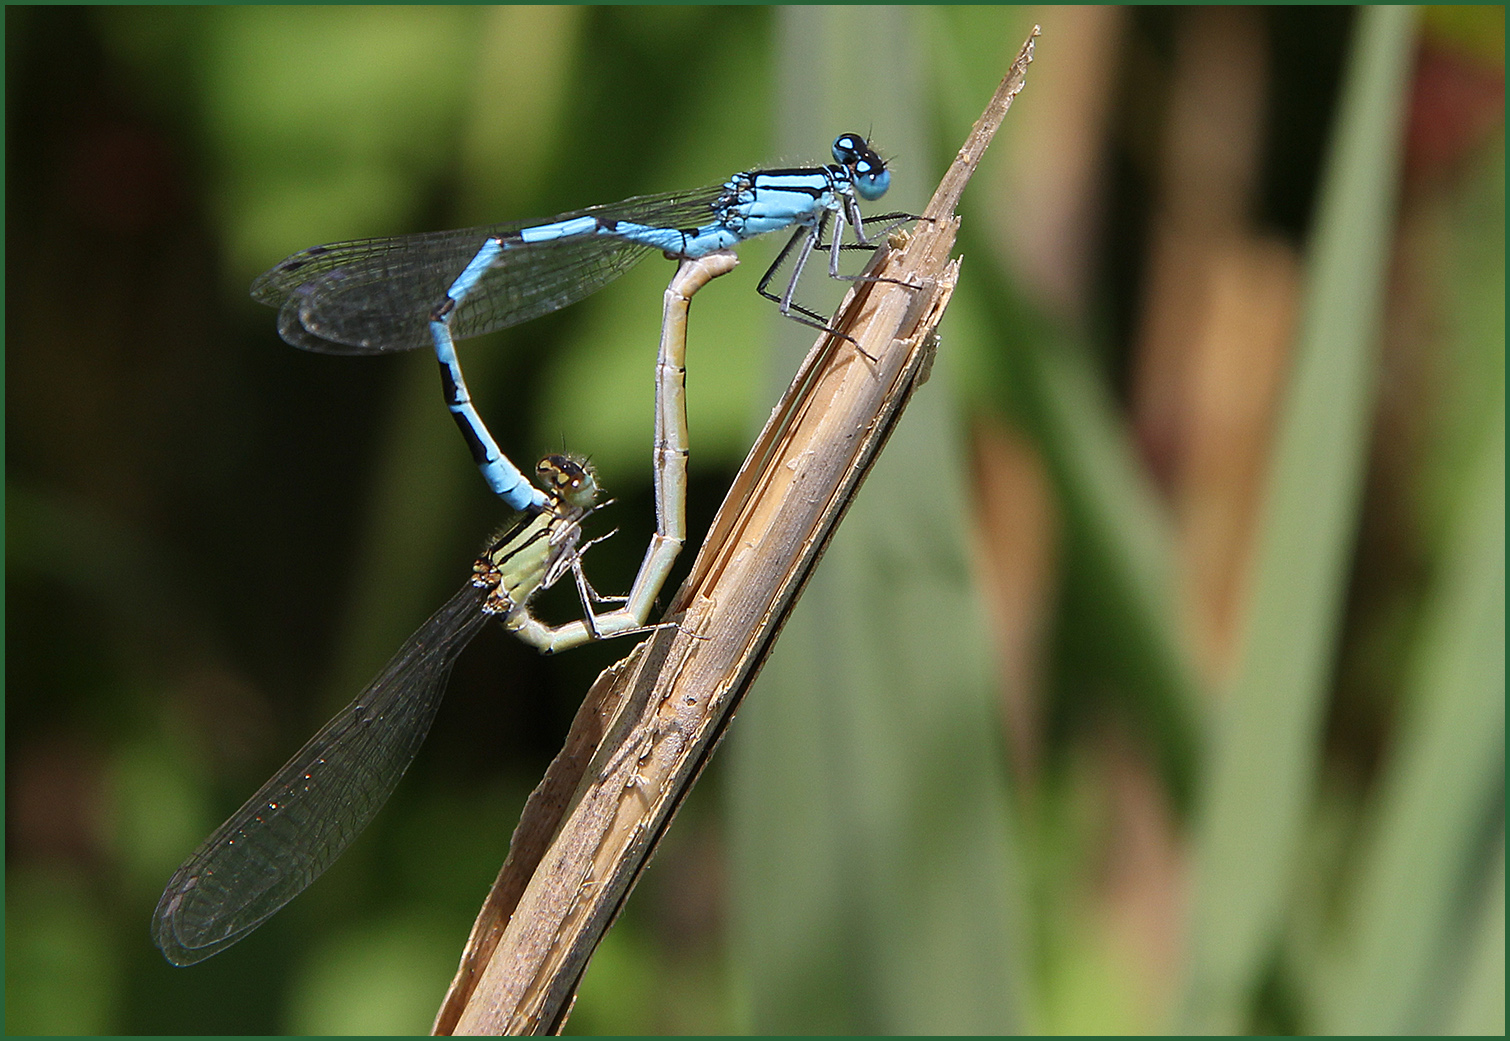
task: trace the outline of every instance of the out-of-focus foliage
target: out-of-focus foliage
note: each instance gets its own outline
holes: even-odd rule
[[[1035,20],[1044,27],[1027,85],[961,205],[963,270],[932,380],[916,396],[717,757],[590,966],[568,1029],[593,1032],[1504,1031],[1504,8],[1315,8],[7,8],[6,526],[7,760],[6,1025],[12,1033],[384,1033],[426,1030],[515,820],[590,680],[626,643],[543,659],[490,630],[461,659],[435,731],[387,809],[328,875],[246,941],[192,970],[169,968],[149,943],[149,914],[172,868],[358,688],[457,583],[498,514],[439,403],[432,359],[315,357],[284,346],[245,286],[284,254],[323,241],[543,215],[636,194],[720,181],[735,169],[823,160],[836,132],[866,132],[893,163],[895,207],[919,208]],[[653,258],[581,306],[461,347],[478,406],[515,460],[563,447],[593,455],[615,500],[588,563],[600,590],[626,586],[650,531],[651,364],[667,264]],[[693,548],[807,337],[752,292],[778,243],[753,243],[694,307],[689,354]],[[804,283],[819,308],[839,294],[819,276]],[[569,615],[570,590],[542,610]]]

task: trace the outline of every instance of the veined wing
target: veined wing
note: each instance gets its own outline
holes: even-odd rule
[[[153,939],[169,961],[180,966],[196,963],[237,942],[300,893],[342,854],[387,800],[423,742],[434,719],[454,660],[490,617],[481,610],[488,591],[468,584],[418,629],[362,693],[320,731],[178,869],[166,887],[154,914]]]
[[[250,294],[258,301],[279,309],[279,336],[296,347],[328,353],[362,354],[430,347],[429,314],[441,303],[452,283],[491,236],[512,237],[524,230],[587,216],[671,228],[698,227],[712,219],[712,206],[723,190],[722,185],[686,192],[642,196],[540,220],[504,223],[458,230],[352,241],[313,247],[288,257],[254,281]],[[584,235],[528,244],[504,251],[457,310],[452,322],[452,335],[462,339],[518,324],[581,300],[623,273],[651,250],[648,246],[603,235]]]

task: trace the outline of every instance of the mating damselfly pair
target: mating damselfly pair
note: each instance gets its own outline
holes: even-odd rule
[[[731,248],[754,236],[795,229],[756,287],[787,316],[826,329],[823,317],[794,302],[797,281],[814,251],[828,252],[830,277],[841,279],[841,250],[873,248],[857,203],[881,198],[890,184],[885,163],[858,134],[844,134],[833,143],[834,165],[744,172],[707,189],[641,197],[564,214],[544,222],[515,222],[454,231],[337,243],[297,252],[255,280],[253,298],[278,308],[279,335],[293,346],[330,353],[375,354],[432,346],[439,362],[445,399],[488,485],[521,516],[479,557],[469,583],[415,632],[358,698],[329,723],[179,868],[165,889],[154,916],[154,939],[169,961],[182,966],[201,961],[247,935],[317,878],[375,816],[416,754],[434,718],[451,666],[465,646],[491,616],[543,653],[564,650],[593,640],[645,631],[651,609],[686,537],[685,513],[688,445],[685,396],[686,318],[692,294],[736,265]],[[589,468],[565,456],[548,456],[537,468],[540,486],[532,485],[496,444],[470,398],[453,341],[518,324],[585,298],[656,249],[683,262],[666,293],[656,379],[655,487],[658,525],[628,596],[601,598],[585,578],[581,524],[594,508],[599,489]],[[530,613],[530,600],[570,573],[576,581],[584,618],[549,627]],[[792,270],[783,292],[771,293],[770,285],[786,263]],[[595,607],[611,601],[623,605],[599,615]],[[885,214],[870,221],[905,220],[906,214]],[[856,241],[843,241],[846,224]]]

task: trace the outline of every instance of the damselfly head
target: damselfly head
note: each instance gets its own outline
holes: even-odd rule
[[[563,454],[551,454],[540,460],[536,468],[537,480],[541,487],[555,498],[572,506],[585,508],[594,505],[600,490],[592,466],[584,459],[577,459]]]
[[[852,132],[838,136],[832,147],[832,154],[837,162],[850,170],[857,193],[865,200],[873,201],[882,197],[889,188],[890,174],[883,159],[870,148],[862,136]]]

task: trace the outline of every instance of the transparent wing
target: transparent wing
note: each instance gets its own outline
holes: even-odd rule
[[[671,228],[694,228],[710,222],[722,185],[688,192],[637,197],[541,220],[514,222],[449,231],[352,241],[313,247],[290,256],[255,280],[250,293],[257,301],[279,309],[278,332],[287,343],[313,351],[349,354],[380,353],[430,346],[429,316],[462,270],[491,236],[512,236],[522,230],[586,216]],[[600,289],[650,252],[650,247],[606,236],[586,235],[530,244],[505,251],[456,311],[451,330],[458,339],[509,327],[569,305]]]
[[[300,893],[342,854],[387,800],[423,742],[434,719],[454,660],[490,617],[481,610],[487,591],[468,584],[417,630],[362,693],[318,733],[179,868],[166,887],[154,914],[153,939],[169,961],[180,966],[196,963],[238,941]]]

